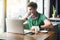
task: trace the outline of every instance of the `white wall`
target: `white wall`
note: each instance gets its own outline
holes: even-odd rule
[[[4,32],[4,0],[0,0],[0,33],[3,32]]]
[[[50,6],[50,0],[44,0],[44,15],[48,18],[49,18]]]

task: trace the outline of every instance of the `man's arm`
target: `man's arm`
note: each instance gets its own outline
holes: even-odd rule
[[[24,23],[31,14],[30,12],[28,13],[27,14],[24,18],[23,21]]]
[[[46,19],[44,21],[44,25],[41,25],[41,28],[54,28],[52,26],[52,22],[51,24],[50,20]]]

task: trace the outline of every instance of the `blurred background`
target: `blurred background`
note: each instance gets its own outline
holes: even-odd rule
[[[5,19],[8,18],[24,18],[24,17],[27,13],[28,12],[27,8],[27,4],[32,1],[37,3],[38,4],[38,8],[37,11],[43,14],[48,18],[53,18],[51,17],[60,18],[60,7],[59,9],[60,5],[60,0],[0,0],[0,33],[5,32],[6,32],[6,26]],[[58,21],[53,21],[53,23],[55,23],[60,24],[60,21],[56,22]],[[60,27],[59,25],[58,28]],[[58,29],[58,31],[59,31],[59,30]]]

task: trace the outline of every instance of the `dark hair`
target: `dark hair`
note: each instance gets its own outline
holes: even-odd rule
[[[37,3],[33,2],[31,2],[26,6],[30,7],[34,7],[32,8],[37,9]]]

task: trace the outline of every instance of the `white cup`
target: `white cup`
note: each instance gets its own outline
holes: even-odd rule
[[[35,29],[35,33],[38,33],[39,29],[39,26],[32,26],[31,30],[34,29]]]

